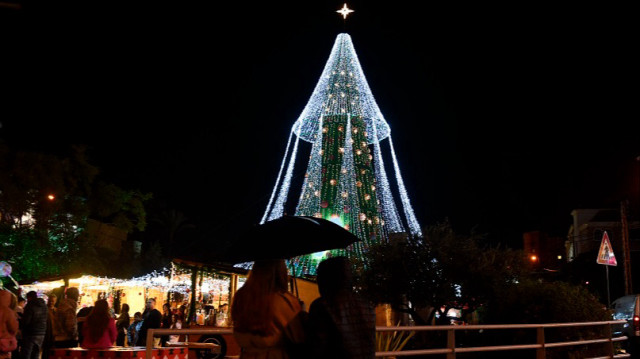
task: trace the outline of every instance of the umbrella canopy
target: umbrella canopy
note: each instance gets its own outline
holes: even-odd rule
[[[254,226],[234,241],[226,252],[223,259],[229,263],[241,263],[264,259],[287,259],[301,255],[334,249],[345,248],[351,244],[357,242],[359,238],[339,225],[324,219],[306,216],[285,216]]]

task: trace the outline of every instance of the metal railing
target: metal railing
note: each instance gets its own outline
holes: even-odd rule
[[[546,348],[553,348],[603,343],[607,344],[607,356],[601,358],[629,358],[630,354],[615,354],[613,343],[627,340],[627,336],[612,337],[611,325],[627,323],[625,321],[603,321],[599,322],[584,322],[541,324],[513,324],[491,325],[454,325],[418,326],[377,327],[376,332],[391,332],[408,331],[412,332],[425,331],[447,331],[447,343],[445,348],[411,350],[389,351],[376,352],[376,357],[391,357],[446,354],[446,359],[455,359],[457,353],[489,352],[530,349],[536,351],[536,359],[546,359]],[[498,330],[501,329],[536,329],[536,343],[528,344],[487,346],[465,347],[457,347],[455,337],[456,331],[473,331]],[[545,340],[545,328],[584,327],[588,326],[607,326],[607,336],[600,338],[548,343]]]
[[[210,328],[204,329],[150,329],[147,331],[146,344],[146,359],[152,359],[152,351],[154,348],[154,337],[158,336],[169,335],[174,335],[178,334],[187,336],[191,334],[216,334],[220,335],[225,334],[232,334],[234,330],[230,329],[222,329]]]
[[[623,324],[627,321],[621,321],[582,322],[543,324],[512,324],[490,325],[454,325],[416,326],[376,327],[376,331],[380,333],[387,332],[394,332],[443,331],[447,332],[447,345],[443,348],[388,351],[377,351],[375,357],[391,357],[446,354],[446,359],[455,359],[457,353],[491,352],[517,350],[536,350],[536,359],[546,359],[546,349],[553,348],[594,344],[607,344],[607,356],[590,359],[613,358],[630,358],[630,354],[615,354],[613,343],[627,340],[627,336],[612,337],[611,325]],[[460,347],[456,345],[456,331],[472,331],[499,330],[502,329],[527,329],[536,330],[536,343],[527,344],[467,347]],[[548,343],[545,339],[545,329],[552,328],[583,327],[590,326],[606,326],[606,336],[600,338]],[[154,349],[154,336],[181,334],[185,335],[196,334],[233,334],[232,329],[202,328],[204,329],[149,329],[147,333],[146,348],[146,359],[152,359],[152,349]]]

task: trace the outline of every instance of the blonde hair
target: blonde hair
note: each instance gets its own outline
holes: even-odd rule
[[[288,288],[288,275],[286,266],[283,259],[278,260],[263,260],[254,262],[253,267],[245,284],[236,293],[233,300],[231,315],[234,325],[234,330],[246,332],[250,332],[261,335],[268,335],[273,333],[275,329],[273,325],[273,302],[276,295],[286,292]]]

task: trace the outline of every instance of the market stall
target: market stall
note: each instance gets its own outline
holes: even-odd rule
[[[103,277],[85,274],[70,278],[60,279],[30,283],[21,285],[23,293],[34,290],[45,299],[53,292],[59,297],[63,295],[65,287],[75,287],[79,289],[80,295],[79,309],[91,306],[99,299],[106,299],[118,314],[123,303],[128,303],[131,315],[138,311],[143,313],[147,298],[155,298],[157,309],[161,310],[164,303],[169,303],[172,311],[178,312],[180,307],[185,306],[186,320],[190,323],[200,325],[215,325],[216,314],[220,313],[222,308],[229,307],[233,294],[244,282],[246,271],[242,270],[213,267],[197,263],[180,261],[176,260],[171,262],[170,266],[143,276],[126,279]]]

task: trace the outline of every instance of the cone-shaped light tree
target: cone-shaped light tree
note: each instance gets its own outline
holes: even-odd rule
[[[300,140],[311,143],[311,152],[295,214],[329,219],[357,235],[362,240],[347,248],[297,257],[288,262],[295,275],[314,274],[318,262],[327,256],[339,255],[363,257],[369,245],[389,239],[389,233],[406,233],[414,237],[421,237],[421,231],[412,208],[402,179],[391,139],[391,131],[371,92],[362,70],[349,35],[343,33],[338,35],[328,61],[311,97],[292,129],[274,189],[261,222],[272,220],[281,217],[285,211]],[[388,138],[397,186],[396,196],[401,199],[403,216],[398,211],[385,169],[380,142]]]

